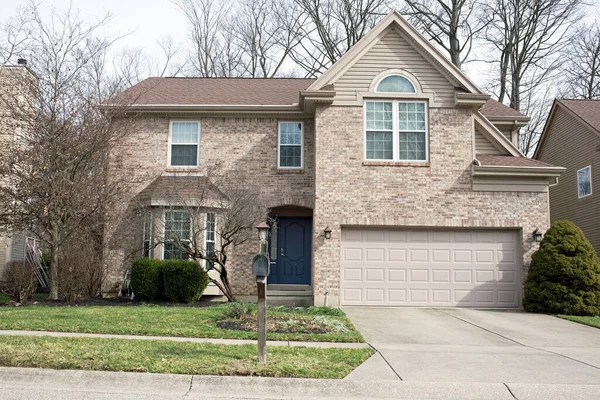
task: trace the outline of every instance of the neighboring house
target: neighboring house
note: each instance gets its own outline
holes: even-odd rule
[[[551,221],[562,220],[570,220],[580,227],[595,249],[597,254],[600,254],[600,197],[598,193],[600,189],[600,100],[577,100],[557,99],[554,103],[535,152],[534,158],[543,162],[560,165],[568,168],[557,185],[550,186],[550,213]]]
[[[165,195],[170,187],[187,187],[188,179],[202,181],[203,171],[217,164],[227,175],[239,177],[258,187],[262,198],[279,224],[271,230],[271,274],[268,278],[268,296],[303,296],[316,305],[520,307],[522,286],[531,255],[538,248],[531,235],[537,229],[543,232],[549,227],[548,188],[565,169],[523,157],[517,148],[518,130],[528,118],[490,99],[398,14],[392,11],[319,79],[150,78],[124,92],[121,98],[136,99],[128,106],[136,115],[134,128],[111,149],[112,168],[132,179],[159,174],[134,188],[113,211],[107,238],[112,254],[110,279],[118,283],[134,240],[143,255],[143,248],[154,248],[153,258],[170,257],[172,248],[154,247],[150,224],[132,226],[125,217],[141,194],[163,219],[186,220],[165,208]],[[230,279],[239,300],[255,299],[255,281],[249,264],[259,248],[256,240],[235,248],[230,264]],[[331,239],[325,238],[325,229],[331,229]],[[215,217],[209,211],[207,225]]]
[[[22,74],[31,74],[23,60],[20,60],[20,64],[15,66],[0,66],[0,148],[6,149],[6,144],[14,140],[16,128],[15,121],[10,111],[10,107],[7,102],[18,97],[18,93],[11,93],[16,86],[15,82],[22,78]],[[27,238],[25,234],[19,233],[15,233],[10,235],[0,236],[0,280],[1,282],[6,264],[11,261],[23,261],[26,256],[26,248]],[[8,183],[0,181],[0,185],[4,185]]]

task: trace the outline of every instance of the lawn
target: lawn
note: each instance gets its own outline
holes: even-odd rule
[[[256,346],[248,345],[215,345],[211,344],[111,339],[66,338],[5,336],[0,338],[0,365],[12,367],[34,367],[39,368],[166,373],[214,375],[248,375],[278,377],[317,378],[342,378],[367,359],[374,353],[372,349],[328,349],[314,348],[268,347],[268,363],[264,366],[259,365]]]
[[[170,307],[155,305],[117,306],[52,306],[0,307],[0,329],[91,333],[124,334],[152,336],[166,336],[210,338],[257,339],[256,331],[246,331],[222,328],[216,325],[228,317],[232,318],[230,303],[206,307]],[[306,332],[284,333],[268,332],[267,339],[272,340],[350,342],[364,342],[362,336],[340,310],[316,307],[297,309],[278,307],[269,307],[267,320],[279,318],[284,322],[288,319],[318,319],[334,327],[336,331],[325,333],[314,333]]]
[[[564,319],[579,323],[598,328],[600,328],[600,317],[582,316],[559,315],[558,315],[558,317]]]

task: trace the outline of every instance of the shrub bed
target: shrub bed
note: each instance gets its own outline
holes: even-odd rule
[[[135,297],[144,300],[153,300],[164,294],[170,300],[174,302],[192,302],[198,300],[207,286],[209,281],[207,272],[196,262],[188,260],[158,260],[146,258],[135,259],[132,265],[131,286]]]
[[[525,286],[524,307],[527,311],[559,314],[582,315],[600,315],[600,262],[593,248],[580,229],[573,223],[569,221],[556,221],[546,233],[541,243],[538,251],[533,254]]]

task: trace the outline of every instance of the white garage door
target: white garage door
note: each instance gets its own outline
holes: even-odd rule
[[[519,307],[522,283],[521,248],[518,231],[510,230],[420,230],[416,229],[394,230],[343,228],[342,233],[342,260],[341,305],[426,306],[498,307]]]

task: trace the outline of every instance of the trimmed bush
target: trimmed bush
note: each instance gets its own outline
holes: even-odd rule
[[[187,260],[164,260],[161,265],[165,292],[166,296],[172,301],[177,302],[184,302],[188,303],[198,300],[207,286],[209,281],[207,272],[196,262]]]
[[[600,262],[593,248],[580,229],[573,223],[569,221],[556,221],[545,234],[538,251],[534,253],[525,285],[525,293],[523,304],[526,311],[558,314],[579,315],[600,315]]]
[[[131,281],[131,287],[135,297],[144,300],[152,300],[163,294],[163,285],[161,269],[161,261],[148,258],[138,258],[132,262]]]

